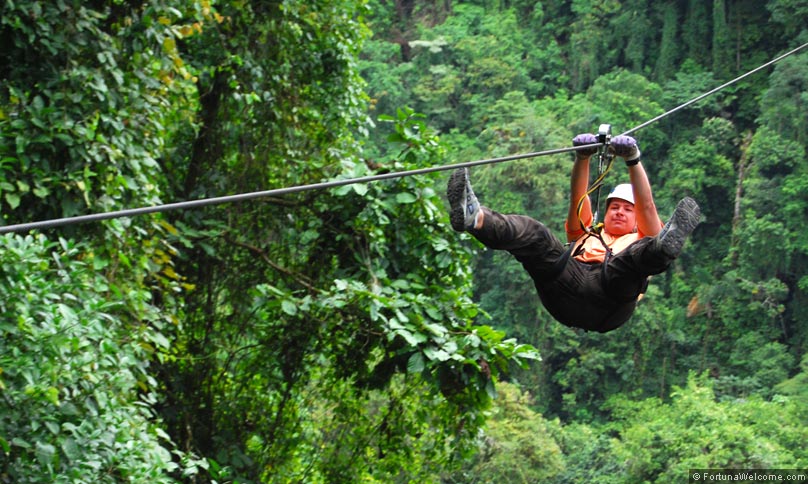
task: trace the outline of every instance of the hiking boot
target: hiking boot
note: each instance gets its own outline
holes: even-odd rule
[[[672,216],[657,237],[657,245],[664,254],[672,259],[678,257],[686,239],[698,225],[700,216],[700,210],[698,204],[691,197],[685,197],[678,204]]]
[[[460,232],[470,230],[474,228],[480,211],[480,205],[473,191],[469,181],[469,174],[467,168],[459,168],[452,173],[449,180],[447,188],[447,196],[451,206],[450,219],[453,229]]]

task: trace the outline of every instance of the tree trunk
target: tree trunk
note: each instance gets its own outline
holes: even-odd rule
[[[752,139],[752,132],[746,132],[743,137],[740,148],[741,155],[739,161],[737,171],[737,176],[732,223],[732,234],[731,247],[737,246],[737,233],[741,218],[741,202],[743,195],[743,184],[748,166],[749,162],[749,156],[748,152]],[[737,264],[737,253],[731,251],[732,256],[731,263],[733,267]]]

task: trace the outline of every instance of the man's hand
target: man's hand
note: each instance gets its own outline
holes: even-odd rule
[[[610,148],[614,154],[624,158],[627,166],[636,165],[640,160],[641,153],[635,139],[630,136],[617,136],[611,139]]]
[[[581,146],[594,144],[598,143],[597,137],[593,134],[589,133],[582,133],[584,134],[579,134],[573,138],[573,146]],[[590,158],[593,154],[597,153],[598,147],[592,147],[579,150],[576,151],[576,160],[581,160]]]

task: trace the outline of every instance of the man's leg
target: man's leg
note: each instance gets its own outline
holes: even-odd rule
[[[505,215],[481,206],[473,192],[468,176],[468,169],[462,168],[454,172],[449,181],[447,192],[451,207],[450,216],[453,228],[458,231],[467,231],[489,248],[508,251],[520,262],[524,265],[532,277],[538,277],[553,270],[557,261],[564,253],[564,247],[545,225],[532,218],[521,215]]]
[[[699,223],[701,213],[698,204],[691,197],[685,197],[678,204],[671,218],[660,233],[656,237],[655,249],[665,254],[668,258],[672,260],[678,257],[686,239],[693,231]]]
[[[657,237],[646,237],[632,244],[623,251],[613,256],[607,265],[604,276],[607,293],[622,301],[633,299],[643,292],[647,286],[647,276],[663,273],[680,254],[686,239],[699,224],[700,210],[697,204],[692,198],[687,197],[680,201],[670,219]]]

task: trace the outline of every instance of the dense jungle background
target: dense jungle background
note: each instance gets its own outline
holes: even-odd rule
[[[663,218],[685,194],[700,202],[704,219],[673,268],[655,278],[629,324],[606,335],[574,331],[553,321],[539,304],[531,283],[516,262],[450,229],[444,193],[448,172],[0,236],[0,483],[574,483],[679,483],[694,468],[808,468],[808,231],[804,222],[808,213],[808,50],[794,55],[636,133]],[[0,9],[0,222],[4,225],[300,185],[568,147],[573,136],[609,122],[616,133],[632,128],[808,41],[807,0],[580,0],[547,2],[494,0],[233,0],[2,0]],[[532,215],[562,233],[572,155],[565,153],[472,168],[475,189],[482,202],[498,210]],[[623,163],[616,163],[606,185],[626,181]]]

